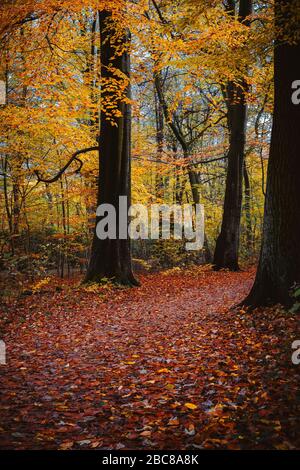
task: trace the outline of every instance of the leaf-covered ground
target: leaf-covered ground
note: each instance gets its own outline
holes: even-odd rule
[[[53,280],[34,294],[22,297],[5,309],[2,316],[7,348],[7,366],[1,366],[1,400],[0,447],[6,449],[161,449],[242,448],[285,449],[300,448],[299,403],[299,367],[291,363],[291,342],[300,338],[299,318],[279,308],[259,310],[251,314],[238,309],[228,310],[231,306],[241,300],[251,287],[254,271],[236,273],[220,272],[198,269],[151,274],[142,277],[142,287],[129,290],[117,290],[108,288],[84,290],[71,283],[64,283],[62,289],[57,287],[61,281]]]

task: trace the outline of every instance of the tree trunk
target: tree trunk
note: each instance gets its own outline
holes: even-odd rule
[[[196,204],[200,204],[200,192],[199,187],[201,183],[199,173],[193,170],[192,167],[188,167],[188,172],[189,180],[191,188],[193,201],[193,205],[194,205],[196,209]],[[205,263],[211,263],[212,257],[212,255],[209,248],[208,241],[206,233],[204,233],[204,243],[203,248]],[[186,154],[185,156],[186,160],[188,158],[188,154]]]
[[[11,252],[13,256],[14,254],[14,240],[12,236],[13,234],[13,220],[10,205],[8,193],[7,175],[7,171],[8,167],[7,160],[8,160],[7,155],[4,155],[3,160],[4,160],[2,164],[3,172],[3,181],[4,197],[6,213],[8,223],[9,233],[9,242],[10,240]]]
[[[163,197],[163,185],[162,176],[160,170],[160,165],[158,162],[162,159],[162,155],[164,143],[164,119],[162,106],[157,96],[157,94],[155,91],[155,103],[156,125],[156,133],[157,155],[157,159],[158,161],[156,165],[155,186],[155,193],[158,198]]]
[[[64,276],[67,251],[67,234],[66,213],[66,207],[65,194],[62,177],[60,177],[61,200],[62,220],[63,235],[63,239],[61,242],[60,259],[61,263],[60,270],[60,276],[63,280]]]
[[[292,104],[292,83],[300,77],[299,63],[300,51],[299,38],[293,45],[285,43],[278,38],[275,48],[274,62],[275,70],[274,78],[275,84],[275,93],[274,112],[266,191],[262,245],[257,273],[253,288],[244,302],[246,305],[257,306],[280,303],[288,305],[291,303],[290,289],[295,283],[300,284],[300,202],[299,179],[299,160],[300,138],[299,128],[300,116],[300,104]],[[275,0],[275,6],[276,26],[282,28],[282,39],[286,41],[292,30],[287,19],[283,20],[281,13],[281,8],[285,9],[285,18],[288,18],[289,0]],[[300,0],[296,1],[293,6],[300,8]],[[291,16],[295,12],[291,11]]]
[[[246,222],[246,239],[248,254],[248,256],[251,256],[253,252],[253,237],[252,232],[251,209],[251,191],[250,182],[246,161],[244,161],[243,171],[244,175],[244,206]]]
[[[189,146],[185,139],[182,131],[174,122],[174,120],[170,114],[163,90],[162,82],[161,77],[156,71],[154,74],[154,81],[157,94],[159,101],[160,102],[165,120],[168,124],[168,125],[176,140],[180,145],[182,149],[185,160],[189,161],[190,151]],[[200,203],[200,194],[199,190],[200,180],[199,174],[190,166],[188,166],[187,171],[192,194],[193,202],[194,206]],[[204,238],[204,248],[205,262],[210,263],[212,258],[209,248],[206,235],[205,233]]]
[[[123,100],[118,102],[118,109],[120,114],[113,123],[107,119],[106,112],[101,109],[100,124],[99,155],[99,180],[97,205],[110,204],[115,207],[117,219],[117,239],[109,239],[101,240],[97,237],[95,229],[90,259],[85,281],[93,281],[98,282],[107,277],[115,282],[133,286],[138,284],[132,273],[131,260],[130,239],[118,239],[119,223],[119,196],[127,196],[127,210],[130,204],[130,161],[131,139],[131,105]],[[109,81],[117,78],[110,66],[119,70],[130,79],[130,58],[126,48],[129,38],[129,33],[125,31],[122,40],[125,47],[121,55],[115,54],[116,50],[111,27],[108,28],[108,21],[111,21],[111,14],[107,11],[100,11],[99,20],[101,35],[101,80]],[[104,88],[101,96],[102,102],[108,101],[112,102],[115,98],[110,91]],[[130,83],[127,87],[127,98],[130,98]],[[100,217],[96,217],[96,225],[100,221]]]
[[[231,270],[239,270],[238,259],[240,232],[240,225],[242,200],[243,167],[246,136],[247,104],[246,103],[245,94],[246,84],[244,78],[240,78],[239,82],[229,82],[226,89],[226,98],[228,113],[229,145],[227,174],[221,231],[217,240],[216,245],[213,262],[215,269],[227,268]],[[249,27],[250,23],[246,18],[252,13],[252,0],[240,0],[239,15],[239,20]],[[231,14],[233,14],[231,2],[228,7]]]

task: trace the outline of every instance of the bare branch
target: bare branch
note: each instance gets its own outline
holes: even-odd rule
[[[77,173],[81,170],[83,163],[78,157],[78,155],[86,153],[93,151],[98,151],[100,147],[96,146],[94,147],[90,147],[80,150],[79,150],[74,153],[66,164],[54,177],[50,178],[45,178],[41,177],[37,170],[36,172],[35,170],[36,177],[37,175],[38,182],[51,183],[56,182],[72,163],[73,161],[77,161],[80,165],[78,169],[77,167],[76,173]]]

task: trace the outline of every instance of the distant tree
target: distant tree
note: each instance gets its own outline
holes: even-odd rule
[[[233,270],[239,270],[238,259],[240,232],[240,225],[242,202],[243,174],[244,170],[244,159],[246,136],[247,108],[245,93],[247,88],[245,78],[243,77],[235,81],[230,81],[225,88],[224,92],[228,113],[229,145],[227,175],[221,231],[218,237],[215,250],[213,263],[216,269],[227,268]],[[240,0],[238,16],[239,21],[248,26],[250,25],[249,15],[252,13],[252,0]],[[235,2],[232,0],[228,0],[226,4],[226,9],[230,15],[235,15]]]

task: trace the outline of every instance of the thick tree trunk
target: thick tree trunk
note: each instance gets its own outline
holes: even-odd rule
[[[228,155],[228,163],[224,204],[221,231],[217,240],[213,262],[216,269],[227,268],[233,270],[239,270],[238,257],[240,233],[240,224],[242,200],[243,167],[246,132],[246,105],[243,92],[241,88],[237,89],[235,85],[231,84],[229,94],[231,100],[239,99],[237,103],[230,104],[228,108],[229,119],[230,145]]]
[[[231,270],[239,270],[238,259],[240,232],[240,225],[242,201],[242,193],[243,171],[246,131],[247,109],[245,94],[246,84],[243,78],[238,83],[234,82],[229,83],[226,90],[226,99],[228,111],[229,145],[227,174],[226,179],[226,184],[221,231],[217,240],[216,245],[213,262],[215,269],[227,268]],[[240,0],[239,15],[239,21],[249,26],[249,20],[245,19],[252,13],[252,0]],[[233,13],[231,3],[228,7],[231,14]]]
[[[131,139],[131,111],[130,104],[120,100],[118,106],[120,114],[113,123],[107,119],[105,112],[101,111],[99,148],[100,152],[99,173],[98,206],[105,203],[115,206],[117,221],[117,239],[110,239],[100,240],[97,236],[95,230],[92,246],[90,260],[85,280],[98,282],[105,278],[109,278],[116,282],[128,285],[138,285],[132,273],[131,260],[130,239],[118,239],[119,225],[119,196],[127,196],[127,210],[130,204],[130,161]],[[106,26],[111,18],[110,12],[104,11],[99,13],[99,17],[101,36],[101,76],[102,80],[116,79],[109,65],[130,77],[130,58],[125,46],[122,55],[115,54],[116,50],[112,38],[112,30]],[[113,99],[110,91],[103,89],[102,100]],[[124,33],[123,39],[124,45],[129,41],[129,33]],[[127,88],[127,97],[130,98],[130,84]],[[96,226],[101,218],[96,217]]]
[[[291,301],[290,290],[295,283],[300,283],[300,217],[299,162],[300,140],[299,124],[300,120],[300,104],[292,104],[292,83],[300,78],[299,58],[300,54],[300,43],[292,45],[283,43],[279,39],[275,48],[275,104],[268,170],[264,217],[264,223],[262,245],[258,269],[254,285],[250,293],[243,303],[247,305],[256,306],[279,303],[288,305]],[[281,7],[285,8],[285,14],[288,18],[289,0],[275,0],[275,6],[276,20],[277,26],[283,27],[282,37],[286,40],[291,32],[288,21],[282,21]],[[300,8],[300,1],[298,0],[294,6]]]

